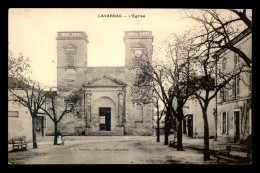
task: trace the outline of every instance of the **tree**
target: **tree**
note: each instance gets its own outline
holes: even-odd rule
[[[204,37],[196,37],[201,39],[195,43],[195,47],[197,47],[197,56],[194,57],[194,62],[199,67],[196,72],[198,76],[196,84],[200,90],[194,93],[199,103],[202,110],[202,113],[204,125],[204,146],[203,155],[205,161],[210,159],[209,148],[209,134],[208,117],[207,112],[210,101],[217,96],[217,94],[221,89],[229,86],[231,81],[243,71],[247,65],[238,66],[234,69],[230,69],[229,71],[222,71],[218,70],[218,65],[221,59],[218,54],[219,48],[215,46],[215,33],[211,32],[210,27],[204,23]]]
[[[40,108],[45,102],[46,97],[44,96],[49,92],[44,90],[47,88],[45,88],[40,86],[40,84],[29,79],[28,75],[31,73],[30,61],[29,57],[25,59],[23,55],[20,53],[18,57],[19,58],[15,58],[12,52],[9,49],[8,54],[8,101],[11,105],[14,101],[19,103],[28,109],[32,118],[32,130],[33,144],[33,148],[37,148],[36,129],[36,118],[38,114]]]
[[[253,67],[252,66],[252,62],[251,58],[246,55],[242,50],[235,46],[236,40],[241,33],[246,33],[247,29],[248,30],[252,31],[252,11],[245,9],[241,10],[229,9],[225,10],[219,9],[203,9],[198,11],[198,13],[191,11],[192,10],[187,11],[186,16],[197,21],[202,24],[201,28],[204,28],[204,24],[208,28],[208,32],[212,36],[207,40],[210,41],[213,47],[220,49],[227,49],[238,54],[244,61],[249,68]],[[204,31],[202,34],[198,35],[198,37],[204,37],[206,33]]]
[[[169,91],[173,96],[174,100],[174,105],[173,114],[177,120],[177,151],[183,151],[182,140],[182,121],[184,117],[183,107],[191,95],[197,90],[196,87],[194,78],[193,67],[190,65],[196,50],[192,46],[193,40],[191,37],[191,31],[186,31],[184,34],[180,35],[173,34],[172,39],[174,40],[167,41],[168,53],[168,63],[172,61],[172,65],[165,67],[166,73],[166,77],[169,83],[171,83],[171,87]]]
[[[154,90],[159,91],[159,89],[157,85],[156,86],[154,82],[149,83],[151,84],[149,85],[143,85],[141,86],[139,81],[139,86],[138,83],[136,83],[133,85],[138,87],[134,87],[132,88],[136,90],[132,90],[133,92],[134,97],[140,102],[151,102],[156,108],[157,122],[157,137],[156,141],[159,142],[160,142],[160,122],[161,118],[164,113],[165,109],[165,106],[163,109],[160,114],[159,106],[160,107],[159,103],[160,101],[160,97],[157,95],[161,93],[156,94]],[[141,76],[138,73],[137,78]],[[135,80],[135,82],[138,82],[138,80]]]
[[[160,121],[162,117],[162,115],[163,115],[165,111],[165,106],[163,110],[162,109],[160,114],[159,107],[159,106],[156,107],[157,113],[157,140],[155,141],[160,142]]]
[[[155,92],[160,99],[163,103],[165,107],[166,111],[165,124],[165,139],[164,144],[167,145],[168,143],[168,137],[170,134],[170,128],[176,128],[176,117],[178,121],[177,132],[177,151],[183,150],[182,143],[182,118],[184,117],[183,112],[183,107],[187,100],[193,93],[196,90],[192,80],[189,79],[193,76],[189,71],[191,67],[189,65],[189,60],[193,51],[190,47],[192,40],[188,38],[189,31],[187,32],[181,36],[174,35],[168,38],[173,38],[173,40],[167,40],[164,42],[165,46],[166,55],[162,58],[152,62],[148,61],[143,61],[140,72],[137,76],[137,84],[141,89],[145,86],[150,86],[151,82],[153,82],[153,85],[158,86],[153,88]],[[174,109],[174,98],[177,106]]]
[[[47,97],[46,97],[51,91],[51,89],[46,91],[45,89],[47,89],[45,87],[41,87],[39,83],[34,82],[27,79],[27,82],[17,81],[13,85],[11,81],[15,81],[16,80],[12,79],[9,84],[10,84],[9,95],[8,101],[17,102],[19,103],[28,109],[32,118],[32,126],[33,148],[38,148],[37,144],[36,129],[36,119],[40,109],[44,104]]]
[[[28,58],[24,58],[24,57],[21,52],[17,58],[15,58],[13,53],[10,49],[8,52],[8,89],[12,89],[16,87],[17,84],[18,86],[20,82],[25,82],[27,81],[27,77],[31,72],[30,59]]]
[[[140,67],[138,68],[135,80],[135,85],[134,83],[136,89],[134,91],[135,95],[141,95],[141,99],[143,97],[152,96],[152,93],[153,94],[157,95],[155,97],[159,98],[163,103],[165,107],[166,111],[165,122],[164,130],[165,132],[164,145],[168,145],[168,137],[170,134],[170,120],[173,115],[173,106],[172,102],[173,100],[173,96],[172,94],[168,92],[169,87],[166,80],[165,74],[165,70],[163,66],[164,65],[158,64],[161,62],[152,62],[148,60],[142,60],[141,63]],[[145,95],[139,94],[141,93],[145,93]],[[149,100],[151,99],[150,97]]]
[[[80,91],[76,91],[74,90],[67,93],[67,94],[62,96],[58,96],[56,91],[55,91],[48,93],[46,103],[47,106],[40,105],[40,109],[44,111],[53,122],[54,124],[54,145],[57,145],[58,129],[58,124],[65,115],[69,113],[73,112],[74,109],[76,104],[81,98]],[[59,112],[61,114],[58,116]]]

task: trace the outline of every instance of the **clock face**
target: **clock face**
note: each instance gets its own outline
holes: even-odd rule
[[[135,54],[136,57],[140,58],[142,55],[142,51],[140,50],[136,50],[134,54]]]

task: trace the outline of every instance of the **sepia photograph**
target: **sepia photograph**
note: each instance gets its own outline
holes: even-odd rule
[[[117,165],[163,165],[252,165],[252,9],[207,9],[175,8],[8,8],[8,157],[8,165],[63,165],[67,164],[80,165],[112,164]]]

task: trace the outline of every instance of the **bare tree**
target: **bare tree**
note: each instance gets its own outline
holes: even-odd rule
[[[151,95],[154,93],[156,95],[155,98],[159,98],[162,102],[164,105],[166,110],[165,123],[164,130],[165,132],[164,145],[168,145],[168,137],[170,134],[170,119],[173,115],[173,106],[172,102],[173,100],[173,96],[172,94],[168,92],[169,88],[169,83],[168,85],[166,79],[165,74],[165,70],[163,66],[157,63],[152,62],[144,60],[143,59],[142,64],[137,72],[137,74],[135,79],[135,83],[136,89],[134,92],[137,96],[140,93],[146,93],[144,97],[150,96],[155,97]],[[156,104],[158,103],[153,102]],[[148,99],[151,100],[151,98]]]
[[[133,87],[132,91],[135,96],[134,97],[140,102],[151,102],[156,108],[157,122],[157,137],[156,141],[159,142],[160,142],[160,121],[163,114],[165,110],[165,106],[161,112],[160,111],[159,106],[160,108],[160,97],[157,95],[161,93],[159,92],[156,93],[156,91],[159,91],[158,85],[156,85],[153,81],[148,85],[142,85],[141,87],[140,82],[137,78],[140,77],[141,79],[141,75],[139,74],[138,74],[136,79],[135,82],[138,82],[133,85],[137,86],[138,87]],[[144,77],[143,75],[142,77]],[[137,83],[139,82],[139,84]]]
[[[32,118],[32,126],[33,148],[38,148],[37,144],[36,129],[36,118],[39,112],[40,108],[40,107],[44,106],[47,97],[46,97],[51,91],[51,89],[46,90],[46,87],[41,87],[39,83],[33,82],[29,80],[26,80],[31,82],[16,81],[14,85],[12,85],[10,81],[10,86],[14,86],[9,89],[9,96],[8,101],[14,102],[18,102],[19,103],[28,109]],[[15,80],[10,80],[13,81]]]
[[[68,92],[66,96],[58,96],[56,91],[54,91],[49,93],[48,92],[46,103],[47,106],[40,106],[40,109],[44,111],[53,122],[54,124],[54,145],[57,145],[58,129],[58,124],[66,114],[73,112],[74,109],[77,102],[81,99],[82,99],[81,95],[82,95],[80,91],[74,91]],[[57,114],[61,113],[60,114],[60,115]]]
[[[204,28],[204,24],[208,28],[208,32],[212,36],[208,40],[212,45],[210,46],[220,49],[227,49],[238,54],[244,61],[249,68],[253,67],[252,66],[252,62],[251,58],[246,55],[242,50],[235,46],[236,40],[242,33],[246,34],[248,30],[252,32],[252,10],[245,9],[241,10],[230,9],[224,10],[226,9],[202,9],[195,12],[192,10],[187,10],[186,16],[197,21],[202,24],[201,28]],[[207,33],[203,32],[197,37],[206,37]]]
[[[222,59],[218,56],[218,52],[219,48],[215,47],[214,41],[215,37],[215,33],[211,32],[210,27],[204,23],[204,30],[205,32],[204,37],[196,37],[200,39],[195,46],[198,48],[197,54],[194,58],[194,63],[198,65],[199,67],[196,72],[198,76],[196,83],[201,90],[197,91],[195,95],[199,103],[202,110],[202,113],[204,125],[204,148],[203,153],[205,161],[210,159],[209,148],[209,134],[208,117],[207,112],[210,101],[217,96],[217,93],[223,88],[230,86],[230,82],[244,70],[246,65],[237,66],[235,69],[227,71],[222,71],[218,70],[218,64]]]
[[[188,99],[193,93],[197,89],[193,89],[195,88],[194,81],[189,79],[192,78],[192,74],[188,71],[191,67],[189,65],[189,61],[192,51],[189,46],[192,40],[188,39],[187,34],[189,33],[185,33],[185,34],[181,36],[173,35],[174,40],[165,41],[166,45],[166,50],[167,54],[164,60],[162,59],[152,63],[148,61],[144,61],[141,67],[141,71],[139,74],[137,79],[139,88],[141,88],[144,86],[148,86],[152,81],[157,87],[153,89],[157,95],[163,103],[165,107],[166,111],[165,124],[165,140],[164,144],[167,145],[168,143],[168,137],[170,134],[170,128],[172,127],[176,129],[176,118],[178,119],[177,132],[177,151],[183,150],[182,143],[182,118],[184,117],[183,112],[183,107]],[[174,99],[178,105],[174,108]]]
[[[24,58],[24,56],[20,53],[18,58],[15,58],[12,52],[9,49],[8,54],[8,101],[11,105],[14,102],[20,103],[20,104],[28,109],[32,118],[32,130],[33,144],[33,148],[37,148],[36,129],[36,118],[38,114],[40,107],[44,105],[46,99],[46,95],[51,90],[46,90],[46,87],[41,87],[40,84],[29,79],[28,75],[31,73],[30,60],[29,58]]]

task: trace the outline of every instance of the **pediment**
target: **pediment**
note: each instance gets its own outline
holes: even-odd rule
[[[70,43],[62,47],[65,49],[76,49],[78,48],[74,45]]]
[[[104,87],[108,86],[107,87],[125,86],[126,85],[125,83],[117,79],[110,77],[104,75],[104,76],[101,77],[93,80],[89,82],[88,82],[87,86],[95,86],[99,87],[98,86]]]

